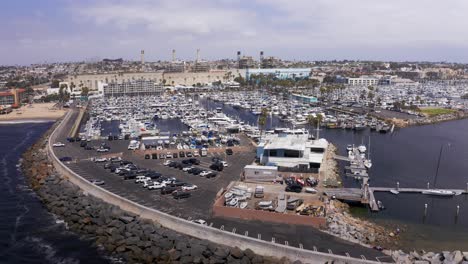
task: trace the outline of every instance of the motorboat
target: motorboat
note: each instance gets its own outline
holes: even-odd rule
[[[316,194],[317,192],[318,191],[314,188],[309,187],[305,188],[305,190],[306,193]]]
[[[372,167],[372,161],[370,159],[366,159],[363,163],[366,168],[369,169]]]
[[[236,198],[234,198],[228,202],[228,205],[233,207],[237,206],[238,202],[238,199]]]
[[[390,194],[391,193],[396,195],[399,194],[399,191],[394,189],[390,190]]]
[[[439,189],[430,189],[422,191],[422,194],[434,195],[439,196],[454,196],[456,193],[454,191]]]
[[[367,149],[365,145],[361,145],[356,149],[358,149],[360,153],[365,153]]]

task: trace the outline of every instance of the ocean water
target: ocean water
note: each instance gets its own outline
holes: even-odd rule
[[[0,125],[0,259],[0,263],[58,263],[62,264],[97,263],[110,263],[115,262],[110,258],[106,257],[87,241],[82,240],[75,234],[69,231],[64,223],[48,212],[34,192],[29,188],[19,167],[21,155],[29,147],[40,138],[43,133],[50,127],[52,123],[35,123],[33,124],[18,124]]]

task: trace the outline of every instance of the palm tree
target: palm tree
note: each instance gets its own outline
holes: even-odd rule
[[[262,108],[261,113],[258,120],[258,125],[260,129],[260,136],[262,136],[264,127],[265,127],[267,120],[268,110],[266,108]]]

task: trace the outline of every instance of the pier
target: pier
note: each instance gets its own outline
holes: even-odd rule
[[[411,193],[420,194],[424,191],[428,190],[428,188],[403,188],[381,187],[367,187],[367,183],[363,184],[364,188],[344,188],[328,189],[324,189],[323,192],[326,196],[336,199],[348,202],[356,202],[368,205],[372,212],[377,212],[380,210],[378,202],[375,198],[374,193],[377,192],[391,192],[392,190],[397,191],[400,193]],[[444,189],[442,190],[450,191],[455,193],[455,195],[468,194],[468,189]]]

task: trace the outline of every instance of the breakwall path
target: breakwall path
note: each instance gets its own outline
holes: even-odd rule
[[[324,263],[328,262],[357,263],[377,263],[379,262],[319,252],[278,244],[222,230],[208,226],[200,225],[187,220],[170,215],[134,202],[117,195],[91,183],[67,167],[57,157],[52,146],[58,134],[75,115],[70,111],[59,125],[53,131],[48,141],[47,148],[47,152],[50,160],[58,173],[83,191],[85,195],[91,196],[102,200],[107,203],[144,219],[151,220],[158,223],[163,227],[194,238],[201,238],[216,244],[243,250],[251,250],[259,255],[273,257],[280,259],[285,257],[293,261],[300,261],[304,263]]]

